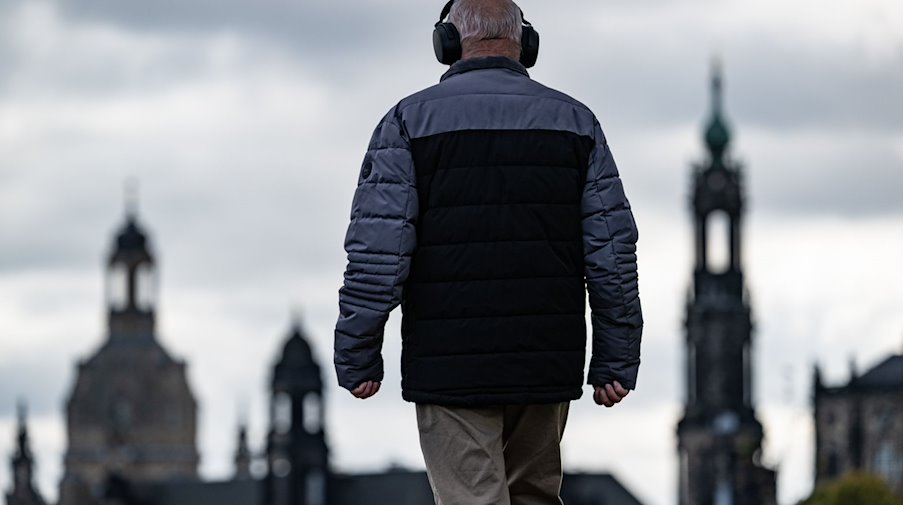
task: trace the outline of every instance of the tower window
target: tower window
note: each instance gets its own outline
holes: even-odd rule
[[[286,458],[281,456],[273,461],[272,466],[272,474],[279,478],[284,478],[289,476],[291,472],[291,462]]]
[[[113,416],[114,422],[117,426],[126,427],[131,423],[131,407],[127,401],[121,399],[116,401],[113,407]]]
[[[108,273],[106,289],[109,307],[114,310],[122,310],[126,308],[128,304],[128,276],[127,267],[120,263],[112,265]]]
[[[748,407],[752,407],[752,400],[751,367],[752,365],[751,360],[749,343],[748,342],[743,345],[742,355],[743,379],[743,398],[744,406]]]
[[[690,505],[690,467],[689,454],[686,449],[680,449],[679,487],[680,491],[680,505]]]
[[[827,478],[834,478],[840,475],[840,467],[838,453],[831,451],[828,456],[827,467]]]
[[[325,479],[323,473],[319,471],[313,471],[307,475],[306,489],[307,493],[307,498],[306,503],[310,505],[325,505]]]
[[[709,272],[716,273],[723,273],[727,271],[731,265],[730,250],[731,239],[730,230],[731,223],[729,215],[724,210],[717,210],[710,213],[707,218],[706,225],[706,267]]]
[[[152,309],[156,298],[156,278],[155,271],[150,264],[145,263],[138,266],[136,272],[135,285],[136,307],[140,310],[147,311]]]
[[[312,434],[320,432],[321,430],[322,419],[321,404],[319,395],[315,393],[309,393],[304,397],[303,404],[304,413],[303,418],[303,425],[306,432]]]
[[[874,455],[873,461],[873,465],[875,472],[887,480],[890,485],[894,487],[898,486],[903,477],[903,457],[895,451],[890,441],[884,441]]]
[[[690,405],[696,404],[697,399],[697,367],[696,344],[692,343],[688,346],[687,353],[687,400]]]
[[[288,433],[292,427],[292,398],[286,393],[280,392],[275,395],[273,402],[273,426],[276,432],[280,434]]]
[[[112,441],[118,445],[126,441],[129,432],[131,428],[132,420],[132,411],[131,406],[127,400],[120,398],[115,401],[111,407]]]
[[[715,505],[733,505],[733,488],[732,484],[727,476],[722,475],[717,480],[715,489],[714,500]]]

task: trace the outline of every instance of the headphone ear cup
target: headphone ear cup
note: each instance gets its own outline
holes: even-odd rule
[[[439,62],[446,65],[450,65],[461,59],[462,55],[462,47],[459,33],[456,27],[451,23],[446,23],[440,22],[435,25],[433,36],[433,44],[436,57]]]
[[[520,59],[520,63],[526,68],[530,68],[534,66],[537,60],[539,51],[540,38],[538,33],[533,26],[529,25],[523,26],[521,42],[522,49]]]

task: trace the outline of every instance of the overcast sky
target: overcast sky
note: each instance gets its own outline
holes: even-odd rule
[[[189,361],[189,379],[200,405],[199,445],[205,478],[228,478],[238,419],[249,419],[254,449],[263,449],[269,369],[289,328],[291,311],[299,308],[326,380],[328,434],[334,468],[344,471],[379,470],[393,463],[421,469],[413,407],[400,399],[397,313],[387,329],[385,386],[375,399],[359,402],[335,385],[330,350],[344,260],[342,243],[357,175],[370,133],[385,111],[406,95],[436,82],[444,69],[434,60],[429,37],[442,3],[419,0],[158,0],[150,3],[109,0],[0,0],[0,457],[13,451],[15,398],[27,399],[42,492],[56,497],[65,442],[63,404],[71,388],[76,361],[90,355],[104,339],[103,263],[114,231],[122,223],[125,179],[140,180],[139,216],[149,231],[160,265],[159,337],[169,351]],[[563,447],[569,470],[610,471],[648,505],[676,504],[676,422],[681,412],[682,314],[692,266],[688,203],[690,164],[704,157],[700,131],[708,113],[709,66],[716,54],[724,62],[726,111],[734,133],[733,155],[745,164],[749,209],[744,225],[745,266],[755,321],[755,394],[766,429],[765,462],[778,467],[781,504],[791,504],[811,490],[813,440],[809,408],[811,364],[818,359],[831,382],[845,381],[850,358],[862,369],[903,348],[903,4],[896,0],[747,0],[522,1],[523,9],[542,35],[542,52],[531,76],[580,99],[597,113],[610,142],[640,226],[639,266],[646,325],[638,390],[617,409],[597,409],[588,397],[573,406]],[[0,491],[9,485],[8,467],[1,466]]]

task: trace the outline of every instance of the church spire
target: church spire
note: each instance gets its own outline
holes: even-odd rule
[[[684,415],[678,426],[681,477],[679,504],[728,503],[735,505],[775,505],[775,472],[759,466],[757,453],[762,449],[763,429],[756,417],[752,395],[752,324],[741,259],[741,222],[743,211],[743,185],[739,165],[727,158],[725,153],[731,138],[723,117],[721,68],[717,63],[713,66],[711,86],[711,115],[704,136],[711,157],[694,169],[692,205],[696,244],[696,263],[693,274],[693,287],[686,308],[685,374],[686,400]]]
[[[705,131],[705,141],[711,155],[713,163],[717,165],[723,164],[723,158],[730,141],[730,131],[723,116],[723,87],[722,68],[720,60],[716,59],[712,65],[711,88],[711,117]]]
[[[11,466],[13,474],[13,485],[11,490],[7,495],[7,505],[44,505],[44,501],[35,488],[33,481],[34,460],[30,448],[27,426],[27,413],[25,403],[21,401],[18,405],[18,427],[16,451],[11,460]]]
[[[234,458],[235,468],[235,480],[246,480],[251,478],[251,465],[252,455],[248,445],[247,434],[247,428],[246,423],[242,422],[239,426],[237,445]]]

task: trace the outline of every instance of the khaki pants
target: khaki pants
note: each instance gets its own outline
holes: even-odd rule
[[[562,476],[560,445],[567,417],[569,402],[555,404],[502,406],[482,408],[445,407],[433,405],[417,404],[416,409],[420,440],[429,479],[437,505],[561,505],[559,494]]]

